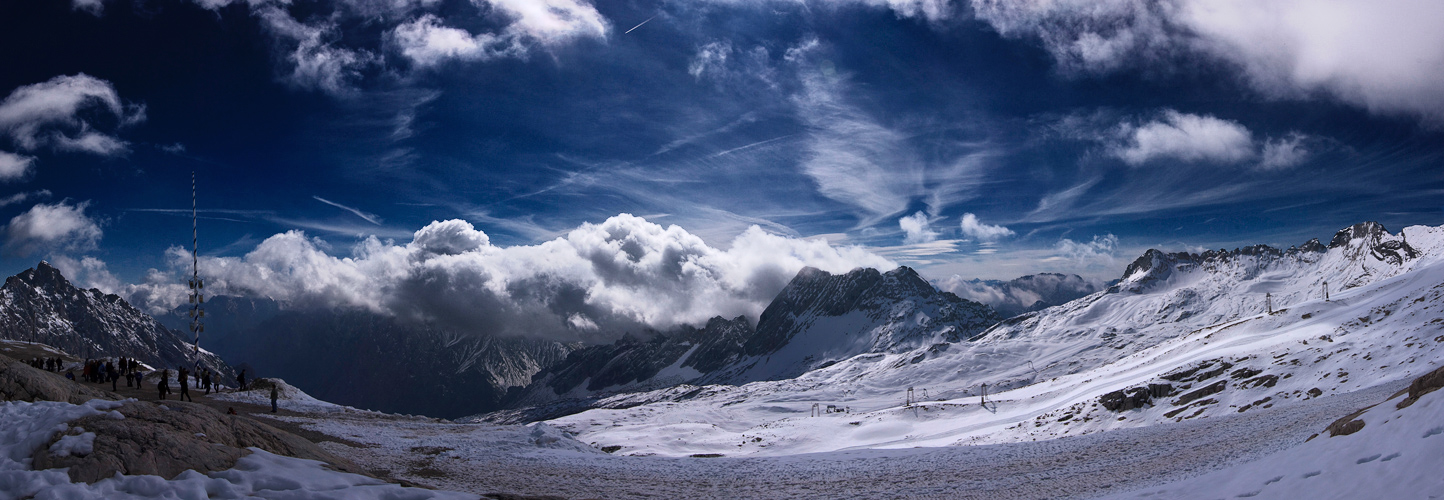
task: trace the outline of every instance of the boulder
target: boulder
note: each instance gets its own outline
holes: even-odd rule
[[[51,454],[49,445],[39,448],[33,457],[33,467],[38,470],[66,467],[72,480],[90,483],[113,476],[117,472],[127,475],[155,475],[169,479],[188,469],[204,473],[229,469],[253,447],[277,454],[325,462],[342,471],[364,474],[364,470],[347,460],[331,454],[307,440],[245,417],[229,415],[199,404],[174,401],[158,402],[129,401],[116,410],[125,418],[118,419],[111,413],[79,419],[70,423],[72,431],[58,434],[51,440],[52,444],[67,434],[82,432],[94,433],[92,451],[82,456]]]
[[[0,355],[0,396],[6,401],[55,401],[79,404],[94,399],[116,400],[120,398],[112,393],[85,386],[67,379],[57,374],[34,368],[23,362],[15,360],[7,356]]]
[[[1417,378],[1412,382],[1408,390],[1408,397],[1397,404],[1397,408],[1402,409],[1411,405],[1425,394],[1444,387],[1444,366],[1431,372]]]

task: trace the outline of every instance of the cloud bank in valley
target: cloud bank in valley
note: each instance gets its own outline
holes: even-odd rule
[[[401,244],[369,237],[352,248],[348,257],[332,256],[326,243],[295,230],[273,236],[242,257],[204,257],[200,263],[211,293],[267,297],[298,307],[352,307],[496,335],[534,335],[565,339],[581,339],[641,328],[667,329],[681,324],[699,324],[714,316],[755,318],[801,268],[808,265],[838,274],[859,267],[890,269],[896,264],[858,247],[835,247],[821,239],[808,240],[772,235],[755,226],[736,237],[726,250],[713,247],[676,225],[666,227],[623,213],[596,224],[587,223],[554,240],[535,245],[495,246],[485,233],[464,220],[436,221],[417,231],[412,242]],[[163,311],[184,301],[185,288],[171,277],[189,268],[189,251],[175,246],[169,252],[173,273],[153,272],[146,283],[125,287],[132,301],[153,311]]]

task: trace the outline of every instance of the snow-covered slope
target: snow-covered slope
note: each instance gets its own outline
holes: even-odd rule
[[[74,286],[55,268],[42,261],[36,267],[7,278],[0,290],[0,337],[41,343],[57,347],[77,356],[98,358],[120,356],[134,358],[158,369],[191,366],[197,363],[222,374],[222,380],[228,380],[235,374],[220,358],[204,349],[197,353],[187,339],[179,332],[168,329],[146,313],[133,307],[118,295],[106,294],[96,289],[83,290]]]
[[[1247,412],[1407,379],[1444,362],[1444,258],[1444,229],[1414,226],[1392,235],[1376,224],[1366,223],[1341,230],[1327,247],[1315,241],[1287,250],[1258,247],[1191,255],[1150,251],[1131,265],[1117,286],[1081,299],[1004,322],[972,342],[941,343],[908,350],[862,354],[792,379],[735,386],[682,386],[654,392],[617,396],[594,403],[599,409],[549,421],[588,442],[623,446],[622,453],[670,455],[709,453],[776,455],[866,447],[883,448],[1025,441]],[[812,417],[814,404],[823,411],[829,404],[849,412]],[[910,386],[920,404],[904,407]],[[1322,299],[1324,281],[1330,282],[1330,301]],[[990,403],[978,405],[986,383]]]
[[[813,268],[803,268],[762,313],[755,328],[743,317],[731,319],[715,318],[702,328],[685,327],[667,334],[652,332],[650,341],[629,336],[613,344],[589,347],[572,353],[567,360],[538,375],[511,406],[522,408],[492,416],[493,421],[523,421],[581,411],[600,397],[617,393],[636,392],[683,384],[740,384],[756,381],[785,379],[865,353],[894,353],[970,338],[1001,319],[991,308],[936,289],[910,268],[901,267],[883,274],[874,269],[858,269],[838,276]]]

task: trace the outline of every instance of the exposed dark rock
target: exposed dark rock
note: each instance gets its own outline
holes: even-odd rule
[[[1326,430],[1331,437],[1335,437],[1349,435],[1359,431],[1365,427],[1365,422],[1357,418],[1375,405],[1371,405],[1339,419],[1327,426]]]
[[[1226,388],[1227,380],[1221,380],[1199,389],[1187,393],[1180,396],[1173,404],[1176,406],[1181,406],[1207,396],[1221,392]]]
[[[1163,388],[1151,383],[1149,387],[1137,387],[1111,392],[1100,396],[1100,404],[1110,411],[1125,411],[1150,405],[1154,394],[1158,392],[1163,392]]]
[[[1423,395],[1439,389],[1444,386],[1444,366],[1431,372],[1416,378],[1411,384],[1408,389],[1408,397],[1397,404],[1397,408],[1402,409],[1411,405]]]

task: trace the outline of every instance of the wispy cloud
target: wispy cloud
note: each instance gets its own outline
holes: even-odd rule
[[[312,195],[314,199],[326,204],[349,212],[373,224],[378,225],[382,225],[380,218],[376,215],[361,211],[361,210],[328,200],[319,196]]]

